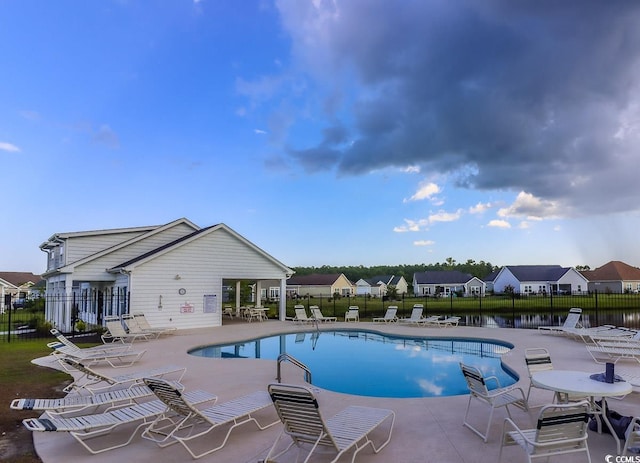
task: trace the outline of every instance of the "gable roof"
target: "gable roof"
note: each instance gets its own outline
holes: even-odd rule
[[[117,272],[121,270],[130,270],[126,268],[145,262],[163,254],[184,244],[199,238],[217,230],[224,230],[237,239],[275,264],[283,269],[287,273],[294,273],[288,267],[240,235],[221,222],[220,224],[214,225],[200,229],[179,238],[171,242],[158,247],[120,264],[108,269],[109,272]]]
[[[434,271],[416,272],[414,275],[415,284],[463,284],[474,278],[471,274],[464,273],[456,270],[452,270],[450,271]]]
[[[496,278],[500,271],[500,269],[499,269],[492,272],[486,276],[484,277],[483,281],[488,282],[493,282]]]
[[[30,272],[0,272],[0,279],[1,279],[17,287],[30,282],[36,284],[42,280],[41,275],[36,275]]]
[[[619,281],[640,280],[640,268],[634,267],[620,261],[611,261],[606,264],[594,270],[584,271],[579,272],[590,281]]]
[[[570,270],[570,268],[564,268],[559,265],[518,265],[514,266],[505,266],[514,276],[519,282],[528,281],[558,281],[564,274]]]
[[[393,277],[392,275],[380,275],[365,279],[369,284],[373,285],[377,285],[381,283],[388,285],[391,281]]]
[[[173,221],[161,226],[154,226],[149,230],[139,235],[110,247],[104,249],[61,267],[55,270],[62,272],[66,269],[70,269],[78,265],[84,264],[91,261],[132,244],[133,243],[141,241],[170,228],[180,224],[186,224],[190,227],[198,231],[198,227],[186,218],[182,218]],[[137,229],[123,229],[126,230],[139,230]],[[78,237],[81,234],[86,232],[79,232]],[[88,232],[90,234],[94,232]]]
[[[287,280],[287,285],[302,285],[329,286],[335,283],[342,274],[338,273],[333,274],[317,274],[305,275],[293,276]]]

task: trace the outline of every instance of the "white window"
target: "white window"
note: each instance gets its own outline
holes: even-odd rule
[[[532,293],[532,286],[530,285],[525,285],[524,288],[524,293],[527,294]]]
[[[280,292],[280,288],[278,287],[269,287],[269,297],[272,299],[279,299]]]

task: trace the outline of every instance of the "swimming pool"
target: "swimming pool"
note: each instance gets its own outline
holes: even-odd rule
[[[514,346],[496,341],[461,338],[402,337],[361,330],[355,331],[334,330],[283,334],[226,345],[214,345],[196,348],[188,352],[192,355],[215,358],[249,358],[276,359],[283,351],[305,364],[311,371],[313,384],[324,389],[355,395],[402,398],[419,397],[436,397],[466,394],[468,390],[459,367],[460,362],[477,366],[485,375],[498,377],[501,387],[513,384],[519,379],[515,373],[503,367],[500,357]]]

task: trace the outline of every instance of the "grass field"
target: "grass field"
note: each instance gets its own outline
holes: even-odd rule
[[[0,416],[0,461],[10,463],[35,463],[41,461],[35,453],[31,434],[21,423],[23,419],[35,416],[33,411],[16,411],[9,408],[10,403],[14,398],[63,397],[62,388],[69,383],[69,376],[65,373],[32,364],[30,360],[50,354],[50,350],[46,345],[46,341],[41,340],[17,341],[0,344],[2,352],[0,356],[0,406],[4,407]]]

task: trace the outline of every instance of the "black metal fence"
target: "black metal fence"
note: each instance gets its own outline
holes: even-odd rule
[[[494,295],[482,297],[458,297],[452,294],[447,297],[414,297],[406,295],[396,300],[363,296],[352,297],[310,296],[287,300],[287,315],[294,316],[294,304],[302,304],[307,308],[312,305],[317,305],[325,316],[334,316],[341,320],[349,306],[358,306],[361,320],[365,321],[374,317],[381,317],[390,305],[398,306],[398,317],[409,317],[414,304],[422,304],[424,308],[423,315],[461,316],[460,325],[505,328],[525,328],[534,329],[542,325],[561,325],[571,307],[579,307],[583,310],[582,322],[585,327],[608,324],[640,330],[640,294],[607,294],[594,292],[589,294],[535,296],[511,295]],[[22,307],[4,307],[0,314],[0,343],[32,338],[49,338],[51,325],[45,318],[45,298],[26,302]],[[85,303],[75,297],[63,301],[66,308],[71,311],[73,321],[71,334],[100,330],[102,316],[122,314],[128,311],[129,306],[114,299],[103,298],[98,305]],[[266,306],[278,307],[275,302]],[[61,303],[59,299],[50,302]]]

